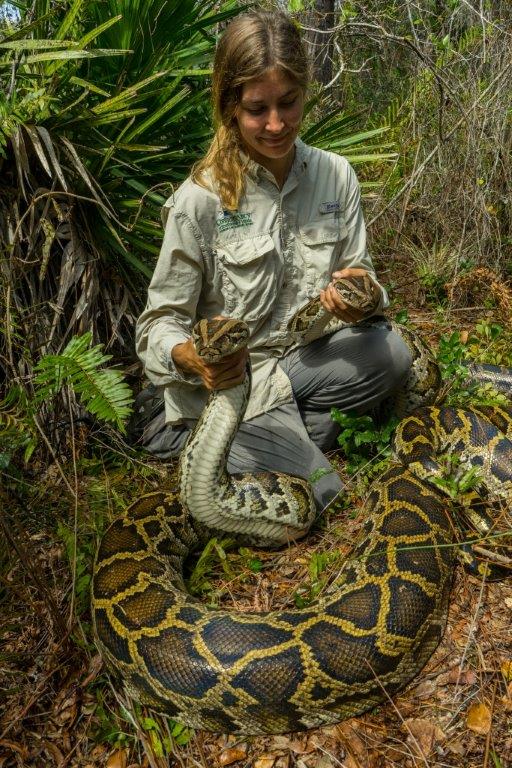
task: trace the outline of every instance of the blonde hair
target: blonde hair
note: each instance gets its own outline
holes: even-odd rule
[[[234,19],[227,27],[218,43],[215,56],[212,83],[212,98],[216,131],[207,153],[192,169],[192,179],[203,187],[211,188],[207,178],[209,175],[225,210],[238,210],[240,199],[245,191],[245,173],[247,164],[241,156],[240,151],[243,147],[236,119],[236,111],[242,97],[243,83],[260,77],[271,68],[279,68],[300,86],[305,93],[310,79],[310,70],[308,58],[298,27],[290,17],[281,11],[250,11]]]

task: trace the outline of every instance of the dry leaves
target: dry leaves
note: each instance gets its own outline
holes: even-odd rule
[[[407,735],[406,742],[413,753],[420,757],[428,757],[436,744],[444,741],[446,737],[442,729],[435,723],[423,718],[410,718],[404,721],[403,729],[407,731]]]
[[[264,753],[253,762],[253,768],[274,768],[277,756]]]
[[[219,766],[225,766],[230,765],[233,763],[246,758],[248,749],[247,744],[243,743],[226,749],[222,751],[219,757]]]
[[[479,702],[472,705],[469,709],[466,718],[466,724],[469,729],[476,733],[483,735],[487,735],[490,731],[492,718],[491,711],[483,702]]]
[[[106,768],[126,768],[127,764],[127,750],[118,750],[111,755],[108,759],[106,764]]]
[[[512,660],[507,660],[503,662],[500,667],[501,672],[506,682],[508,683],[512,682]]]
[[[507,686],[505,695],[501,699],[501,703],[505,712],[512,712],[512,681]]]

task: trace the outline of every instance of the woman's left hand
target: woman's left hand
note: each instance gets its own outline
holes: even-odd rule
[[[339,318],[345,322],[352,323],[357,322],[369,313],[346,305],[335,288],[332,281],[326,289],[320,291],[320,299],[323,306],[327,311]],[[337,271],[332,274],[333,281],[343,278],[350,277],[361,277],[368,273],[366,269],[353,267]]]

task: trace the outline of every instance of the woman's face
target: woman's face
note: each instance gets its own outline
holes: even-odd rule
[[[251,80],[244,84],[241,101],[237,108],[236,117],[242,139],[249,155],[263,166],[273,166],[281,160],[286,160],[293,151],[294,144],[302,121],[304,105],[304,94],[302,88],[283,71],[276,68],[267,71],[261,78]]]

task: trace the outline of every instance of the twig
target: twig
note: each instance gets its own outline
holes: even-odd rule
[[[110,687],[116,700],[122,707],[130,722],[136,731],[137,737],[141,742],[146,756],[151,767],[152,768],[163,768],[168,765],[167,761],[164,763],[157,758],[155,760],[155,755],[147,738],[139,723],[137,718],[134,714],[132,706],[132,701],[127,695],[125,699],[116,689],[109,679]]]
[[[73,549],[72,572],[72,579],[71,596],[68,623],[68,627],[71,627],[73,623],[73,614],[75,602],[75,592],[77,569],[77,553],[78,521],[78,481],[76,460],[75,441],[74,422],[71,407],[70,388],[68,387],[67,396],[71,435],[71,446],[73,466],[73,472],[75,488],[74,499],[74,530]]]
[[[406,215],[406,211],[412,192],[412,185],[408,190],[403,202],[402,208],[402,212],[398,228],[395,236],[394,243],[394,247],[397,247],[402,233],[402,229],[405,221]],[[415,173],[419,156],[420,150],[423,142],[419,141],[416,150],[412,172],[413,176]],[[410,282],[419,282],[416,278],[415,280]]]
[[[13,235],[11,244],[14,245],[18,236],[18,233],[25,218],[32,213],[33,208],[37,202],[48,197],[59,197],[72,198],[83,201],[92,203],[99,206],[105,210],[108,215],[114,219],[114,220],[122,229],[127,230],[126,225],[115,217],[112,214],[102,201],[95,198],[82,195],[63,190],[50,190],[38,195],[32,199],[27,209],[19,220]],[[20,258],[19,260],[23,262]]]
[[[479,11],[467,1],[469,0],[460,0],[465,5],[474,13],[479,16],[484,28],[484,24],[486,24],[493,27],[501,33],[505,35],[510,36],[511,34],[506,27],[503,27],[493,21],[489,18],[484,16],[482,11],[481,4]]]
[[[463,667],[468,651],[472,636],[473,636],[475,631],[479,613],[483,598],[483,594],[486,583],[486,574],[484,573],[482,577],[481,586],[476,607],[472,617],[470,626],[468,632],[468,639],[464,648],[459,667],[459,671],[453,695],[453,701],[455,701],[458,695],[461,675]],[[453,716],[451,721],[453,721]]]
[[[367,658],[364,661],[370,669],[376,681],[394,710],[404,727],[405,727],[418,750],[419,756],[422,758],[426,768],[429,768],[428,762],[418,741],[413,733],[405,721],[400,711],[380,681],[379,677],[374,670]],[[414,760],[414,755],[412,755],[412,756]]]
[[[370,34],[369,30],[374,30],[380,37],[402,45],[411,49],[423,63],[431,72],[436,81],[440,94],[440,98],[441,104],[444,99],[444,90],[448,91],[452,100],[459,108],[463,113],[463,107],[459,101],[456,93],[449,85],[445,78],[441,75],[438,67],[432,63],[415,42],[407,37],[390,33],[380,24],[372,24],[367,22],[353,21],[335,27],[334,30],[345,30],[354,36],[359,36],[368,37]],[[313,28],[302,27],[314,32],[324,32],[321,30],[317,30]],[[358,27],[365,31],[358,32]],[[352,28],[356,31],[351,32]]]
[[[79,746],[85,739],[89,739],[89,726],[95,712],[93,712],[87,716],[87,720],[84,727],[82,735],[77,739],[74,745],[68,753],[64,756],[62,760],[56,768],[65,768],[70,759]]]
[[[397,193],[393,197],[386,206],[377,213],[367,224],[368,227],[372,226],[385,212],[391,208],[394,204],[416,181],[426,167],[439,151],[441,146],[438,142],[436,145],[417,169],[416,173],[411,175],[407,181]],[[512,67],[512,63],[508,63],[496,76],[487,87],[473,103],[470,108],[457,122],[446,135],[444,139],[445,142],[457,131],[466,119],[469,113],[474,110],[491,89],[497,81],[503,77],[508,70]],[[494,97],[497,96],[499,92],[495,92]]]
[[[47,447],[50,452],[61,477],[73,498],[77,497],[76,496],[75,492],[68,481],[58,460],[54,450],[44,432],[38,421],[37,417],[34,415],[33,417],[35,425],[42,437]]]
[[[54,669],[47,673],[37,686],[33,694],[27,703],[23,708],[21,712],[15,714],[13,718],[6,726],[0,735],[0,739],[3,739],[12,729],[15,725],[23,720],[33,705],[33,704],[37,702],[46,684],[55,673],[64,667],[69,667],[69,659],[66,659]],[[68,636],[67,631],[63,636],[59,644],[60,646],[67,640]]]
[[[34,566],[29,557],[24,545],[21,543],[23,536],[28,537],[26,533],[21,527],[21,523],[12,516],[9,520],[9,525],[7,522],[5,510],[0,517],[0,524],[4,531],[4,534],[11,547],[15,550],[22,565],[26,572],[32,580],[48,607],[55,626],[63,636],[67,635],[67,629],[62,619],[59,608],[52,595],[46,586],[39,577]],[[16,532],[16,536],[13,535],[13,528]]]
[[[497,552],[492,551],[480,546],[474,546],[473,548],[476,553],[480,554],[489,560],[494,561],[503,565],[511,567],[512,563],[512,558],[508,557]]]
[[[490,712],[490,723],[489,730],[487,734],[485,749],[483,767],[481,768],[487,768],[488,764],[490,748],[490,744],[492,731],[492,719],[494,711],[495,702],[498,682],[496,680],[494,684]]]

